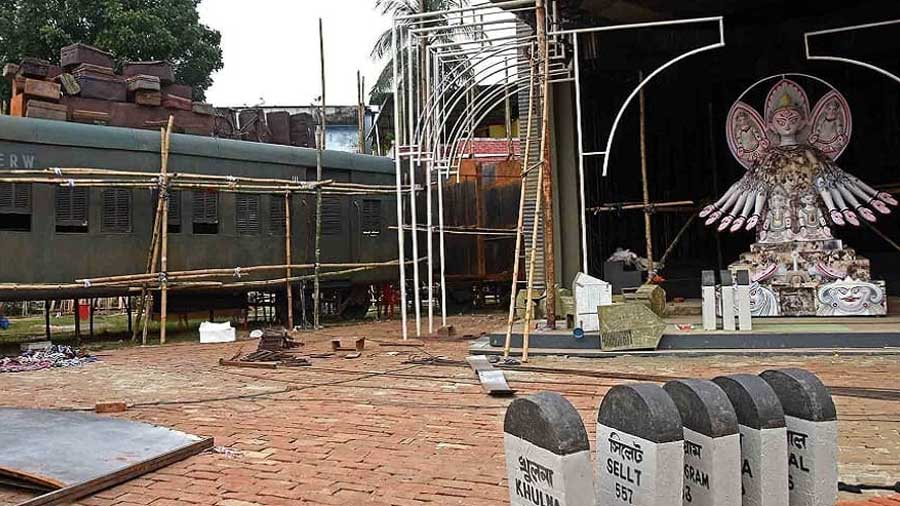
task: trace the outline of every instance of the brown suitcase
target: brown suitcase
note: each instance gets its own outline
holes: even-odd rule
[[[112,67],[100,66],[86,63],[80,65],[70,72],[77,77],[79,75],[90,75],[101,76],[118,77]]]
[[[193,105],[192,101],[189,99],[163,94],[162,97],[162,106],[168,108],[179,110],[188,111],[192,111]]]
[[[26,117],[44,119],[66,121],[67,119],[67,111],[68,109],[66,105],[47,102],[36,100],[28,100],[26,109],[27,109]]]
[[[81,90],[80,96],[86,98],[93,98],[106,100],[123,102],[127,100],[127,90],[125,81],[121,77],[115,76],[103,76],[92,74],[85,74],[83,73],[75,76],[77,82]]]
[[[63,47],[60,51],[60,64],[65,70],[70,70],[82,64],[89,64],[98,66],[111,68],[115,66],[114,61],[111,54],[98,48],[81,43],[76,43],[71,45]]]
[[[56,101],[60,99],[61,87],[59,84],[53,82],[34,79],[26,79],[25,82],[24,92],[27,96]]]
[[[157,107],[161,105],[161,94],[159,91],[143,90],[134,92],[134,103],[144,106],[153,106]]]
[[[190,86],[182,84],[171,84],[164,86],[161,90],[164,94],[189,99],[193,99],[193,88]]]
[[[282,145],[290,145],[290,114],[286,111],[275,111],[267,114],[267,122],[271,136],[270,142]]]
[[[19,66],[19,73],[25,77],[38,78],[42,79],[49,77],[51,64],[47,61],[31,57],[25,57],[21,62]]]
[[[193,102],[192,110],[195,114],[208,115],[215,115],[215,108],[211,104],[199,102]]]
[[[106,124],[110,122],[112,109],[114,103],[104,100],[79,97],[65,96],[61,99],[61,103],[67,105],[69,112],[69,116],[72,121],[76,122],[92,124]]]
[[[13,116],[24,117],[26,112],[25,101],[25,95],[20,93],[12,97],[10,104],[10,115]]]
[[[145,91],[151,91],[160,92],[160,81],[158,77],[146,75],[137,75],[126,78],[128,92]]]
[[[150,61],[146,62],[127,62],[123,67],[123,76],[128,77],[139,75],[149,75],[158,77],[162,84],[169,84],[174,82],[174,74],[171,63],[164,61]]]

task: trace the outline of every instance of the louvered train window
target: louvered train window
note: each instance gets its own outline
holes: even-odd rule
[[[182,196],[181,192],[175,191],[170,191],[169,196],[168,223],[168,233],[181,233],[182,205]],[[158,191],[154,190],[151,195],[151,220],[155,220],[155,215],[158,203]]]
[[[193,191],[192,213],[193,234],[218,234],[218,193],[213,191],[209,192],[203,191]]]
[[[126,233],[131,231],[131,189],[112,188],[102,190],[102,210],[101,229],[103,232]]]
[[[89,207],[88,196],[88,188],[82,187],[58,187],[56,190],[55,209],[56,231],[62,233],[88,233],[88,211]]]
[[[344,220],[343,211],[343,198],[336,196],[323,196],[321,209],[322,217],[322,235],[339,235],[343,233],[343,224]]]
[[[0,231],[30,231],[31,217],[31,184],[13,183],[0,183]]]
[[[269,233],[273,235],[284,235],[286,222],[285,215],[285,200],[284,196],[278,195],[270,195],[269,200],[270,224]]]
[[[248,194],[236,194],[235,206],[236,214],[236,230],[239,235],[255,235],[259,233],[259,218],[260,196]]]
[[[382,226],[382,201],[373,199],[363,199],[361,209],[361,222],[360,227],[362,235],[371,236],[376,236],[381,234]]]

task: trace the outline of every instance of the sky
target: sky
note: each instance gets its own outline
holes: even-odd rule
[[[203,23],[221,32],[224,68],[213,75],[214,82],[206,94],[207,100],[217,106],[270,105],[309,105],[320,95],[320,79],[318,19],[322,17],[325,39],[326,103],[330,105],[353,105],[357,103],[356,72],[361,70],[366,79],[367,94],[383,66],[371,60],[369,53],[379,35],[391,26],[391,20],[374,10],[375,0],[203,0],[198,10]]]

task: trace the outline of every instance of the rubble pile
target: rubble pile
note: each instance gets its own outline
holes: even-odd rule
[[[63,345],[51,345],[47,349],[26,351],[16,357],[6,357],[0,358],[0,373],[36,371],[41,369],[79,366],[86,363],[95,362],[97,358],[77,348]]]

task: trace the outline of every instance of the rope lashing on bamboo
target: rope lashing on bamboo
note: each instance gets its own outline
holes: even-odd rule
[[[57,177],[62,177],[63,174],[61,169],[59,168],[53,168],[52,170]]]
[[[240,279],[243,275],[241,268],[242,267],[235,267],[233,272],[233,276],[238,279]]]
[[[83,284],[85,288],[91,288],[92,285],[90,280],[84,280]]]
[[[166,272],[160,272],[158,273],[159,285],[163,286],[168,284],[168,277]]]

